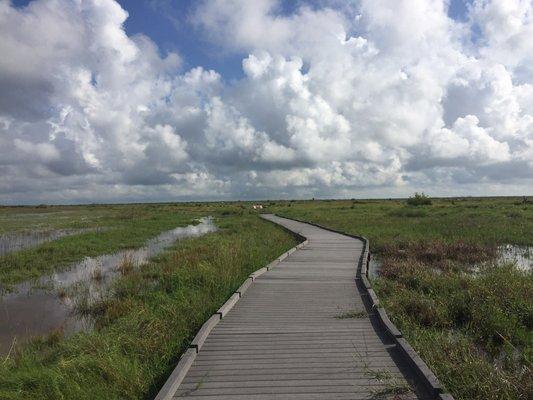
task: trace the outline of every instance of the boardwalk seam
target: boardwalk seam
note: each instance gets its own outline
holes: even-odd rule
[[[268,220],[262,219],[272,223],[289,233],[302,242],[282,254],[272,262],[252,273],[224,304],[221,308],[208,319],[202,326],[186,351],[181,356],[176,366],[154,399],[155,400],[171,400],[174,396],[190,368],[205,341],[212,330],[218,323],[234,306],[257,277],[261,275],[277,265],[295,251],[303,247],[308,244],[308,239],[297,232],[294,232],[285,227]],[[238,297],[235,300],[234,296]],[[246,283],[250,280],[249,284]]]
[[[322,229],[357,239],[362,240],[364,247],[359,260],[356,275],[357,280],[361,279],[367,293],[370,298],[372,309],[377,309],[377,318],[387,334],[393,339],[400,352],[419,377],[431,394],[438,400],[455,400],[451,394],[444,392],[444,388],[436,376],[413,348],[403,337],[402,333],[392,322],[389,318],[385,310],[379,303],[379,299],[374,291],[368,278],[368,263],[370,259],[369,240],[363,236],[350,234],[337,230],[323,226],[319,224],[290,217],[280,216],[280,217],[315,226]]]

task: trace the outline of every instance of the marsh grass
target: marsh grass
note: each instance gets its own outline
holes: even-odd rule
[[[175,205],[128,205],[126,206],[87,206],[60,208],[57,212],[55,207],[47,208],[35,212],[35,208],[16,207],[0,209],[0,221],[4,220],[16,231],[22,227],[17,224],[26,223],[26,231],[42,226],[40,221],[45,220],[47,225],[52,227],[87,228],[103,227],[107,229],[97,229],[75,235],[62,237],[54,241],[44,243],[36,247],[29,248],[0,256],[0,286],[8,287],[25,280],[38,279],[41,275],[62,270],[85,257],[93,257],[132,248],[141,247],[147,240],[166,230],[193,223],[196,218],[206,216],[200,212],[209,212],[213,207],[206,207],[192,211],[190,207]],[[58,218],[58,213],[65,218],[55,222]],[[16,222],[11,222],[12,217]]]
[[[92,271],[91,275],[91,279],[96,282],[101,282],[104,280],[104,276],[105,277],[101,267],[97,267]]]
[[[533,311],[531,301],[533,297],[533,280],[530,272],[522,271],[511,265],[499,265],[487,266],[475,274],[465,273],[469,267],[461,263],[462,259],[456,255],[449,261],[438,257],[435,262],[429,261],[422,262],[408,258],[403,259],[389,258],[385,255],[380,271],[380,278],[375,281],[376,287],[392,314],[405,316],[405,319],[421,327],[460,330],[467,334],[481,349],[494,358],[508,345],[523,348],[531,345],[533,321]],[[478,259],[475,255],[465,253],[465,259]],[[528,354],[524,353],[524,361],[530,363]],[[435,273],[434,268],[438,268],[445,273]],[[457,265],[456,269],[447,268],[450,265]]]
[[[124,276],[132,273],[135,267],[135,265],[133,257],[131,254],[126,253],[121,261],[117,267],[120,274]]]
[[[389,214],[390,216],[397,217],[418,218],[425,217],[428,215],[428,211],[422,209],[407,207],[403,207],[405,208],[400,208],[390,211]]]
[[[354,202],[350,200],[326,201],[280,201],[268,208],[272,212],[276,212],[282,215],[315,222],[349,233],[362,235],[370,238],[373,253],[380,253],[384,245],[399,242],[440,240],[444,242],[464,241],[470,243],[489,245],[508,244],[533,245],[533,203],[523,204],[520,198],[456,198],[454,199],[432,199],[432,205],[418,208],[406,207],[404,200],[361,200]],[[423,216],[410,216],[400,215],[407,209],[423,211]],[[521,212],[521,218],[510,217],[508,213]]]
[[[475,267],[495,260],[497,256],[497,246],[472,243],[461,240],[450,242],[437,239],[429,240],[411,241],[407,242],[399,241],[384,245],[380,253],[381,264],[380,271],[380,276],[391,278],[397,275],[401,270],[422,264],[434,271],[437,269],[441,271],[455,270],[456,271],[468,271]]]
[[[68,293],[67,289],[63,287],[58,287],[56,291],[59,298],[62,299],[66,299],[68,297]]]
[[[200,238],[188,239],[180,242],[141,268],[135,268],[118,278],[110,288],[108,294],[95,302],[86,301],[77,308],[79,312],[94,319],[96,328],[90,332],[82,332],[57,341],[37,341],[30,345],[20,348],[0,366],[0,399],[132,399],[153,398],[172,370],[180,355],[201,325],[238,287],[247,276],[296,244],[295,239],[279,228],[253,215],[245,214],[241,216],[230,215],[216,220],[219,231]]]
[[[432,204],[414,208],[408,207],[400,200],[355,202],[349,201],[313,202],[307,201],[288,203],[279,202],[275,207],[279,214],[314,222],[353,234],[362,234],[370,239],[371,249],[378,256],[381,263],[378,277],[372,282],[382,304],[404,335],[457,400],[475,400],[496,399],[509,400],[533,398],[533,375],[531,371],[533,352],[533,272],[518,269],[512,264],[497,262],[498,246],[509,244],[533,246],[533,209],[530,203],[517,198],[458,198],[454,199],[433,199]]]
[[[371,400],[408,400],[408,396],[403,396],[411,393],[411,389],[407,383],[399,382],[387,382],[385,388],[375,389],[372,390],[372,395]]]

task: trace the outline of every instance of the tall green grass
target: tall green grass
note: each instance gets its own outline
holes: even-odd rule
[[[132,270],[120,277],[107,297],[85,311],[95,318],[97,329],[65,338],[58,334],[37,341],[0,363],[0,399],[134,399],[153,398],[172,370],[177,360],[203,322],[226,300],[251,272],[261,267],[297,243],[295,239],[286,232],[254,215],[229,213],[226,217],[217,218],[218,232],[180,242],[147,265],[138,270]]]

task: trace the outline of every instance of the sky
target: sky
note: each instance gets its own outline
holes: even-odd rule
[[[253,199],[403,197],[421,190],[433,196],[498,195],[533,195],[533,4],[531,0],[329,0],[301,1],[261,0],[31,0],[0,0],[0,204],[22,204]]]

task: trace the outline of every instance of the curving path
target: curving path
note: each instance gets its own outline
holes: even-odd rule
[[[265,218],[309,238],[308,245],[294,252],[276,267],[258,277],[231,310],[212,330],[174,396],[178,398],[219,400],[230,399],[404,399],[427,398],[407,383],[413,381],[394,344],[384,334],[366,305],[366,298],[355,280],[357,264],[364,244],[359,240],[303,223],[267,214]]]

